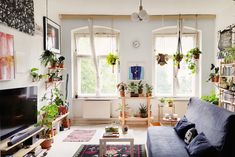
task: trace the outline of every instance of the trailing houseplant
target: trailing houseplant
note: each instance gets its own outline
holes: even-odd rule
[[[42,54],[40,59],[42,64],[46,67],[47,66],[53,62],[54,62],[54,61],[56,57],[54,53],[51,51],[47,50],[42,53],[44,54]]]
[[[145,118],[148,117],[148,110],[146,105],[142,104],[141,103],[139,108],[140,116],[141,118]]]
[[[146,92],[146,97],[152,96],[152,92],[153,88],[152,85],[151,85],[147,83],[145,84]]]
[[[178,51],[173,55],[173,59],[174,63],[178,68],[179,70],[180,68],[180,62],[181,62],[183,58],[183,54],[178,52]]]
[[[53,99],[52,101],[56,104],[59,110],[59,114],[63,114],[62,115],[67,113],[68,111],[68,105],[65,100],[62,93],[58,88],[54,88],[52,91],[52,95]]]
[[[195,60],[199,59],[200,54],[203,53],[198,49],[200,48],[194,48],[189,51],[187,53],[185,57],[185,61],[188,66],[188,69],[193,73],[191,74],[195,74],[197,70],[197,66],[195,62]]]
[[[128,85],[128,90],[130,94],[131,97],[138,97],[139,96],[138,93],[138,85],[134,82],[130,82]]]
[[[202,53],[197,46],[196,48],[194,48],[188,51],[187,54],[191,56],[189,57],[196,59],[196,60],[200,58],[200,54]]]
[[[118,55],[114,54],[111,52],[106,56],[106,60],[107,64],[112,66],[112,72],[114,72],[114,64],[115,66],[119,58]]]
[[[211,64],[211,68],[210,69],[211,73],[210,73],[208,81],[215,82],[219,82],[219,67],[215,67],[215,65],[213,64]]]
[[[117,89],[119,90],[120,94],[121,97],[125,97],[125,92],[127,89],[127,85],[125,83],[121,82],[118,84],[117,85]]]

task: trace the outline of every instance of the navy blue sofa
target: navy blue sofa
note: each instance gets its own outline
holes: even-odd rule
[[[231,112],[208,103],[197,98],[191,98],[188,104],[188,108],[185,116],[190,122],[195,123],[196,128],[198,133],[203,132],[212,145],[217,149],[219,153],[219,157],[235,157],[235,113]],[[189,156],[185,147],[186,145],[182,139],[180,139],[172,127],[160,126],[154,127],[149,127],[147,133],[147,145],[148,153],[149,157],[189,157]]]

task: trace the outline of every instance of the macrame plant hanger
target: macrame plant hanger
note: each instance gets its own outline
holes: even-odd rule
[[[196,48],[199,48],[199,40],[198,27],[198,16],[196,13],[195,20],[195,27],[196,41]]]
[[[178,63],[177,66],[179,70],[180,68],[180,62],[182,59],[180,61],[180,57],[182,53],[183,55],[182,50],[182,45],[181,41],[182,33],[182,22],[181,15],[179,15],[178,28],[178,37],[177,52],[179,57],[175,58],[178,59]]]

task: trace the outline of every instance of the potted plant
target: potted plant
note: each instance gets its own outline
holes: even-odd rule
[[[47,77],[47,74],[43,75],[44,74],[38,74],[38,70],[40,69],[37,68],[33,68],[30,70],[30,74],[33,78],[32,81],[35,82],[36,81],[40,81],[43,77]]]
[[[225,51],[224,58],[224,62],[227,63],[231,63],[235,61],[235,46],[233,47],[227,48]]]
[[[140,116],[142,118],[147,118],[148,116],[148,110],[146,105],[142,104],[141,103],[139,108]]]
[[[162,98],[159,100],[160,102],[159,106],[162,107],[165,105],[165,100],[166,102],[165,98]]]
[[[45,128],[42,132],[41,135],[45,140],[41,145],[42,149],[50,149],[52,141],[52,139],[51,137],[53,136],[52,123],[54,119],[58,116],[58,108],[55,103],[51,103],[47,105],[42,107],[39,112],[40,116],[40,120],[38,121],[37,125],[39,125]]]
[[[53,58],[53,60],[52,58],[50,62],[51,68],[56,68],[57,67],[58,59],[57,58]]]
[[[166,62],[170,59],[169,58],[168,54],[164,54],[161,53],[157,54],[156,59],[159,65],[163,66],[164,65],[168,63]]]
[[[48,50],[44,51],[46,52],[42,52],[44,53],[42,54],[40,59],[42,64],[46,67],[48,64],[49,66],[49,63],[53,62],[54,59],[55,61],[55,54],[52,52]]]
[[[138,87],[138,92],[139,96],[142,96],[143,94],[143,86],[144,86],[142,82],[142,80],[140,80],[137,85]]]
[[[173,107],[173,102],[175,101],[171,98],[169,98],[165,101],[167,101],[169,107]]]
[[[216,96],[215,91],[211,91],[210,95],[204,96],[201,97],[202,100],[209,102],[215,105],[218,105],[219,103],[219,98]]]
[[[200,54],[202,53],[197,46],[196,48],[194,48],[187,52],[188,55],[190,55],[190,57],[196,59],[196,60],[200,58]]]
[[[128,90],[130,94],[131,97],[138,97],[139,96],[138,93],[138,85],[134,82],[130,82],[128,85]]]
[[[112,72],[114,72],[114,65],[116,65],[117,61],[119,58],[119,57],[111,52],[106,56],[106,60],[107,64],[112,66]]]
[[[152,92],[153,88],[152,86],[146,83],[145,85],[146,91],[146,97],[148,97],[152,96]]]
[[[53,102],[58,106],[59,114],[62,115],[67,113],[68,112],[68,108],[67,104],[64,99],[63,96],[63,95],[59,89],[58,88],[54,88],[52,91]]]
[[[208,81],[215,82],[219,82],[219,67],[215,67],[215,65],[213,64],[211,64],[211,68],[210,69],[211,73],[210,73]]]
[[[183,54],[182,54],[177,51],[173,56],[173,59],[174,63],[178,68],[179,70],[180,68],[180,62],[181,62],[183,58]]]
[[[48,75],[48,82],[53,82],[54,80],[55,77],[56,79],[56,73],[54,72],[46,74]]]
[[[58,59],[58,67],[60,68],[64,68],[64,63],[65,57],[64,56],[60,56]]]
[[[125,118],[127,118],[129,115],[128,110],[131,108],[127,105],[129,104],[125,104],[125,108],[124,113]],[[122,104],[119,104],[118,110],[117,108],[116,111],[119,111],[120,115],[119,113],[120,117],[122,117]]]
[[[127,85],[124,83],[122,82],[117,85],[117,89],[119,90],[120,94],[121,97],[125,97],[125,92],[127,89]]]

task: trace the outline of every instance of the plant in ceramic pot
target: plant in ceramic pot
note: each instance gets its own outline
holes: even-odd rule
[[[60,68],[64,68],[64,63],[65,57],[64,56],[60,56],[58,59],[58,67]]]
[[[57,88],[54,88],[52,91],[52,95],[53,99],[52,101],[58,106],[59,114],[62,115],[67,113],[68,111],[68,105],[64,99],[62,92]]]
[[[180,68],[180,62],[181,62],[183,58],[183,54],[182,54],[177,51],[173,56],[173,59],[174,63],[178,68],[179,70]]]
[[[210,73],[208,81],[215,82],[219,82],[219,67],[215,67],[215,65],[213,64],[211,64],[211,68],[210,69],[211,73]]]
[[[114,65],[116,65],[119,58],[118,55],[114,54],[111,52],[106,56],[106,60],[107,64],[112,66],[112,72],[114,72]]]
[[[143,86],[142,80],[140,80],[137,85],[138,87],[138,92],[139,96],[142,96],[143,94],[143,90],[144,84]]]
[[[127,85],[125,83],[121,82],[118,84],[117,85],[117,89],[119,90],[120,94],[121,97],[125,97],[125,92],[127,89]]]
[[[145,118],[148,117],[148,110],[146,105],[142,104],[140,104],[139,110],[141,118]]]
[[[130,94],[131,97],[138,97],[139,96],[138,93],[138,85],[134,82],[130,82],[128,85],[128,90]]]
[[[44,149],[50,149],[52,141],[52,139],[51,137],[53,136],[52,123],[58,115],[58,108],[56,104],[52,103],[51,103],[47,105],[42,107],[39,112],[39,120],[37,124],[43,127],[44,127],[44,129],[41,134],[42,138],[46,139],[45,140],[42,144],[41,142],[41,147]]]
[[[129,112],[127,111],[131,108],[127,105],[129,104],[125,104],[124,109],[125,107],[124,114],[124,115],[126,119],[129,115]],[[118,110],[120,114],[119,114],[121,118],[122,116],[122,104],[119,104],[119,106],[116,110],[117,112]]]
[[[153,88],[152,85],[151,85],[147,83],[145,84],[146,92],[146,97],[148,97],[152,96],[152,92]]]
[[[47,50],[42,53],[44,54],[42,54],[40,59],[42,64],[46,67],[54,61],[56,57],[54,53],[51,51]]]
[[[191,56],[192,58],[196,59],[196,60],[200,58],[200,54],[202,53],[197,46],[196,48],[194,48],[187,52],[187,54]]]

